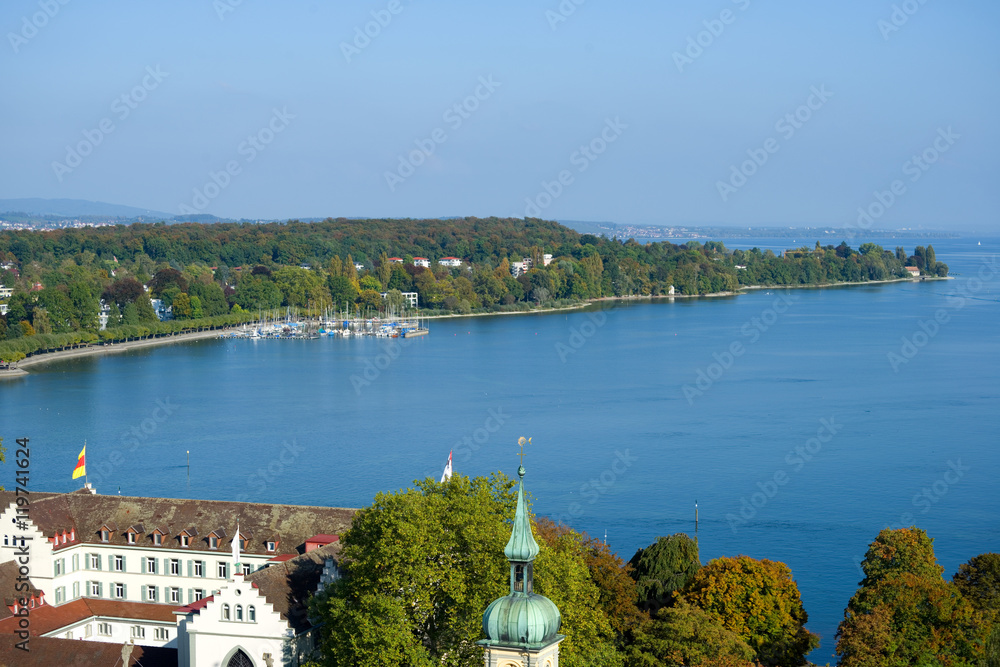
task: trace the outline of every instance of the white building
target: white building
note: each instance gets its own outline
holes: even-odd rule
[[[0,283],[0,299],[10,298],[13,293],[13,288],[6,287]]]
[[[445,257],[438,260],[438,264],[443,266],[455,268],[462,266],[462,260],[456,257]]]
[[[420,267],[430,268],[430,261],[428,258],[420,257],[413,257],[413,265]]]
[[[418,305],[418,296],[419,296],[417,292],[400,292],[405,301],[407,302],[408,306],[415,309]],[[384,300],[387,296],[388,292],[384,292],[380,295]]]
[[[516,278],[525,273],[530,269],[530,257],[525,261],[517,262],[513,262],[510,264],[512,276]]]
[[[97,495],[85,489],[67,494],[33,494],[28,513],[19,512],[13,492],[1,492],[0,533],[0,590],[4,590],[4,571],[15,563],[27,544],[30,554],[30,582],[36,591],[30,617],[33,636],[173,648],[188,659],[178,665],[227,665],[219,651],[241,647],[251,662],[234,664],[266,665],[263,652],[271,652],[274,665],[298,666],[300,656],[312,651],[311,628],[304,611],[308,593],[315,589],[323,572],[336,572],[331,560],[339,551],[337,535],[348,527],[355,510],[345,509],[195,500],[179,500]],[[16,600],[8,618],[0,618],[0,635],[17,631]],[[238,570],[233,559],[233,540],[239,541]],[[224,603],[230,605],[230,619],[226,621]],[[228,603],[234,596],[246,602]],[[218,618],[205,613],[209,606]]]
[[[110,311],[110,305],[105,303],[103,299],[100,300],[99,317],[99,330],[105,330],[109,321]]]
[[[551,263],[553,259],[553,255],[551,254],[544,254],[543,257],[543,266],[547,266]]]
[[[388,258],[389,263],[394,263],[401,264],[403,263],[403,259],[399,257],[392,257]]]
[[[354,266],[357,271],[362,271],[365,269],[365,265],[362,263],[356,262],[355,261]]]

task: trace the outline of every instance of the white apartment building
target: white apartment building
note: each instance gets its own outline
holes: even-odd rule
[[[444,257],[438,260],[438,264],[444,266],[454,268],[461,267],[462,263],[462,259],[455,257]]]
[[[178,665],[227,665],[215,649],[241,647],[254,665],[264,665],[262,653],[270,651],[276,665],[298,665],[281,657],[313,650],[308,641],[303,649],[274,651],[290,641],[297,647],[311,627],[304,615],[308,594],[293,587],[316,586],[322,571],[335,572],[331,559],[339,550],[337,535],[347,529],[355,510],[347,509],[212,501],[103,496],[86,489],[67,494],[33,494],[25,512],[11,492],[1,492],[0,583],[10,615],[0,617],[0,634],[11,634],[16,627],[17,597],[12,598],[12,567],[28,548],[28,575],[34,594],[31,598],[32,633],[44,637],[174,648],[191,659]],[[233,541],[239,544],[239,561],[234,560]],[[299,570],[294,582],[289,572]],[[303,609],[288,601],[295,598]]]
[[[430,259],[423,257],[413,257],[413,265],[420,267],[430,268]]]

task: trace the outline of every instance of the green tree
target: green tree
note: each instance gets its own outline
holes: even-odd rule
[[[502,475],[472,479],[456,474],[448,483],[439,484],[430,479],[416,482],[416,488],[390,494],[379,493],[371,506],[360,511],[341,540],[345,579],[313,602],[313,614],[324,621],[321,631],[327,665],[373,666],[378,665],[482,665],[482,651],[475,643],[481,636],[482,615],[489,603],[507,592],[509,568],[503,554],[516,501],[512,482]],[[390,658],[383,658],[382,645],[389,647]]]
[[[271,310],[281,307],[283,296],[279,288],[270,280],[264,277],[251,275],[244,275],[241,279],[235,295],[235,302],[249,312],[255,312],[263,310]]]
[[[966,563],[961,564],[952,581],[965,598],[984,615],[990,623],[1000,626],[1000,553],[983,553],[972,558]]]
[[[682,590],[701,566],[697,540],[681,532],[667,537],[658,537],[655,543],[638,550],[629,562],[632,567],[632,573],[637,585],[640,608],[652,611],[673,604],[674,592]]]
[[[715,620],[734,632],[753,649],[757,660],[766,666],[801,665],[806,654],[818,645],[818,637],[803,628],[808,618],[802,605],[798,588],[791,576],[791,570],[784,563],[739,556],[735,558],[725,557],[713,560],[696,572],[682,592],[682,599],[703,609]]]
[[[188,293],[192,298],[197,297],[200,301],[204,314],[209,317],[229,313],[229,307],[224,293],[219,284],[214,282],[208,283],[199,283],[201,282],[190,285]]]
[[[358,291],[354,285],[347,277],[340,275],[330,275],[327,281],[328,287],[334,307],[341,307],[346,303],[354,303],[358,296]]]
[[[357,304],[360,310],[364,312],[367,310],[378,311],[382,306],[382,298],[378,291],[370,289],[366,289],[361,291],[357,299]]]
[[[191,319],[199,319],[204,317],[203,307],[199,297],[189,295],[191,312]]]
[[[381,292],[383,288],[382,283],[375,276],[368,274],[361,277],[358,281],[359,286],[361,291],[368,290],[379,292]]]

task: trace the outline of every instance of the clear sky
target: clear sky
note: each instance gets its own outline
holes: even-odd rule
[[[1000,103],[1000,4],[986,0],[715,0],[678,2],[374,0],[361,2],[198,0],[123,2],[68,0],[5,0],[1,5],[0,198],[38,197],[100,200],[169,212],[204,212],[226,217],[271,218],[339,216],[416,217],[491,215],[647,224],[856,225],[863,206],[875,227],[996,230],[1000,198],[998,159]]]

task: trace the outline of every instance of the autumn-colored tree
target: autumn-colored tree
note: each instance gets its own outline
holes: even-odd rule
[[[982,617],[972,604],[963,597],[959,587],[942,579],[943,569],[938,563],[933,550],[933,540],[921,528],[883,529],[871,544],[861,566],[865,576],[848,605],[837,633],[837,653],[845,667],[889,667],[924,664],[963,665],[965,661],[980,657],[986,633]]]
[[[602,541],[592,538],[585,533],[579,533],[562,524],[557,524],[547,518],[538,518],[535,523],[535,533],[541,542],[550,545],[569,535],[576,545],[575,549],[589,570],[591,580],[598,590],[600,606],[619,638],[642,621],[643,616],[636,607],[636,591],[635,584],[630,574],[630,567]]]
[[[562,617],[562,632],[567,637],[560,646],[560,665],[593,665],[593,656],[601,656],[599,664],[609,667],[622,664],[614,645],[615,633],[607,614],[601,604],[601,591],[593,580],[587,563],[590,553],[587,537],[562,525],[557,526],[548,521],[539,530],[539,545],[547,547],[540,552],[535,562],[535,590],[550,599],[560,610]]]
[[[691,579],[680,595],[685,601],[701,608],[722,625],[735,633],[754,650],[756,659],[763,664],[770,666],[799,665],[804,662],[804,656],[819,644],[818,637],[803,628],[808,618],[802,604],[799,591],[788,566],[783,563],[739,556],[734,558],[723,557],[713,560],[699,570]]]
[[[896,529],[883,529],[869,546],[865,559],[860,565],[866,577],[858,584],[862,588],[873,586],[883,579],[894,574],[907,573],[939,580],[944,569],[937,562],[933,548],[933,539],[928,536],[925,531],[915,527]]]
[[[838,629],[837,651],[841,667],[902,667],[910,665],[972,665],[980,658],[987,633],[982,617],[952,584],[941,579],[904,572],[887,576],[871,586],[861,588],[852,600]]]
[[[707,612],[682,600],[676,606],[663,608],[635,634],[635,639],[627,649],[626,666],[631,667],[693,667],[697,666],[714,667],[753,667],[755,654],[752,648],[735,632],[727,628]]]

